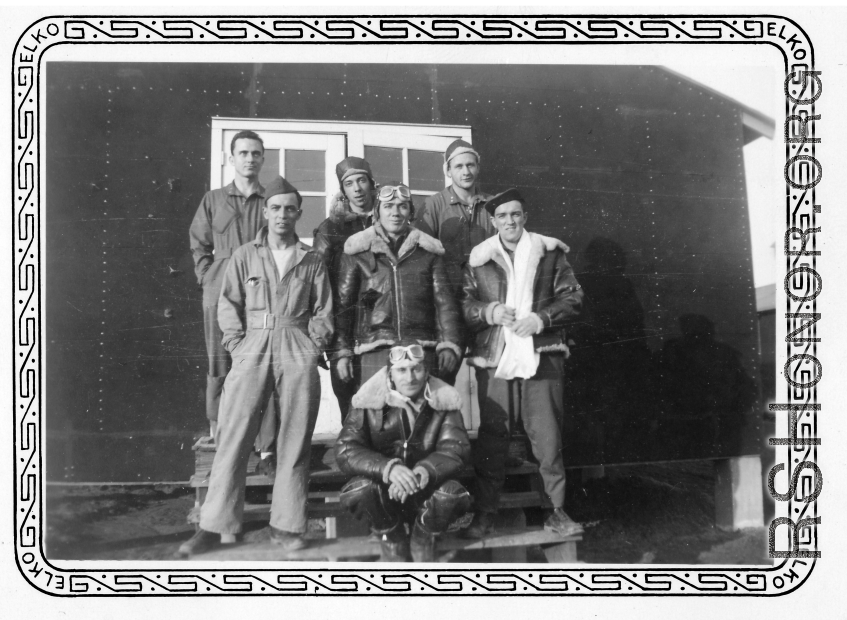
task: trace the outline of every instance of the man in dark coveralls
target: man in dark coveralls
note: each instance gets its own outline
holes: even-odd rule
[[[229,160],[235,171],[235,179],[224,187],[207,192],[203,198],[190,227],[190,244],[195,264],[195,272],[203,291],[203,307],[205,338],[209,365],[207,377],[206,402],[206,414],[210,424],[210,436],[215,439],[222,387],[231,366],[231,357],[222,344],[223,334],[218,323],[218,301],[224,276],[233,251],[254,238],[265,222],[263,215],[264,200],[262,195],[264,191],[258,180],[264,161],[264,147],[262,139],[252,131],[240,131],[231,140],[231,154]],[[275,434],[275,408],[271,400],[267,406],[261,427],[255,443],[256,451],[261,453],[266,463],[270,461]]]
[[[426,199],[422,214],[415,223],[416,227],[441,241],[445,249],[444,260],[454,294],[459,298],[462,287],[462,269],[474,247],[496,232],[488,214],[481,205],[492,196],[480,192],[478,185],[480,170],[480,156],[467,141],[459,139],[450,144],[444,154],[444,172],[452,181],[451,185]],[[453,386],[459,367],[448,376],[441,377]]]

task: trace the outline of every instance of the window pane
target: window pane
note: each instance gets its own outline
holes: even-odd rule
[[[280,158],[280,149],[266,149],[264,153],[265,159],[261,170],[259,174],[259,182],[264,188],[275,178],[280,175],[280,168],[279,164]]]
[[[313,232],[318,226],[322,222],[326,219],[326,199],[323,197],[314,197],[304,196],[302,204],[302,215],[296,226],[297,235],[303,238],[309,238],[313,237]]]
[[[410,188],[413,190],[418,190],[441,191],[445,186],[443,168],[443,156],[441,152],[409,150],[408,154],[409,164],[409,174]]]
[[[402,182],[403,178],[402,161],[402,149],[369,146],[365,146],[365,159],[369,162],[375,181],[382,185],[396,185]]]
[[[285,160],[285,178],[300,191],[313,191],[326,192],[325,177],[325,151],[290,150],[286,149]]]

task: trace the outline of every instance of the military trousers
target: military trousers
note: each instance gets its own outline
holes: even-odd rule
[[[500,495],[505,479],[505,462],[512,433],[516,424],[521,421],[529,439],[533,454],[538,461],[545,492],[554,507],[563,507],[565,496],[565,473],[562,454],[563,384],[564,356],[560,354],[541,354],[537,372],[532,378],[506,380],[494,378],[496,368],[477,368],[480,420],[478,438],[474,446],[473,457],[477,480],[476,511],[497,513]]]
[[[204,307],[204,326],[208,363],[208,368],[206,392],[206,415],[208,420],[213,422],[218,420],[221,395],[226,377],[231,367],[231,358],[229,353],[222,345],[223,334],[219,326],[217,314],[217,305]],[[255,439],[255,450],[261,452],[272,451],[276,436],[276,407],[272,398],[267,401],[260,427]]]
[[[247,464],[252,442],[259,428],[268,398],[273,399],[280,414],[275,442],[276,454],[276,474],[272,498],[270,525],[278,529],[298,533],[305,533],[307,521],[307,505],[311,442],[320,404],[320,382],[317,367],[319,349],[309,337],[305,327],[278,326],[283,323],[278,316],[276,329],[251,329],[232,354],[233,365],[224,382],[216,441],[217,448],[213,463],[207,497],[201,509],[200,527],[205,530],[225,534],[240,533],[242,525]]]

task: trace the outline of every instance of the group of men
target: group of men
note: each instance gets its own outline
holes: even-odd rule
[[[334,448],[339,469],[351,477],[341,491],[341,503],[357,516],[366,519],[382,546],[383,561],[434,561],[436,537],[473,506],[473,521],[463,532],[466,537],[483,538],[492,531],[505,474],[509,441],[516,424],[523,423],[552,507],[544,528],[566,536],[582,529],[564,513],[565,475],[562,454],[563,376],[567,347],[564,326],[581,312],[582,292],[565,257],[568,248],[559,240],[526,231],[527,211],[521,194],[514,188],[491,197],[478,191],[480,156],[469,143],[456,139],[444,153],[444,171],[452,184],[427,199],[421,213],[415,214],[410,189],[403,185],[378,188],[367,160],[349,156],[335,167],[341,189],[332,202],[330,216],[315,231],[313,248],[301,243],[294,228],[303,211],[300,192],[280,176],[263,188],[257,179],[265,157],[262,139],[245,130],[232,139],[230,161],[236,173],[233,183],[205,195],[189,231],[198,280],[204,290],[204,320],[208,355],[207,412],[216,450],[198,532],[178,550],[185,557],[233,540],[241,530],[248,457],[253,449],[261,453],[260,470],[274,478],[270,525],[271,541],[290,550],[305,547],[310,447],[320,401],[318,367],[326,354],[344,425]],[[453,386],[463,355],[475,369],[479,388],[480,424],[473,451],[461,415],[461,399]],[[456,476],[472,460],[477,475],[473,501]],[[392,296],[380,296],[379,286],[391,287]]]

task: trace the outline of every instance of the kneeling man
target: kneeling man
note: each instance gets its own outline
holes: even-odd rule
[[[363,384],[352,400],[352,406],[336,444],[336,458],[341,471],[354,477],[343,487],[340,500],[358,518],[367,518],[372,530],[382,541],[382,561],[407,561],[410,549],[405,524],[413,521],[411,536],[411,556],[416,561],[435,561],[435,536],[447,530],[449,525],[468,511],[470,506],[469,493],[454,478],[469,459],[470,444],[460,411],[461,403],[458,392],[443,381],[429,376],[423,348],[417,343],[407,346],[396,346],[389,350],[388,365]]]
[[[471,538],[482,538],[492,530],[505,477],[505,462],[512,430],[517,420],[522,420],[542,477],[545,491],[554,509],[545,522],[545,528],[561,535],[577,534],[583,529],[563,512],[565,493],[565,473],[562,455],[563,377],[565,356],[567,352],[564,325],[579,314],[583,294],[565,257],[567,246],[557,239],[524,231],[527,217],[522,197],[515,188],[489,199],[484,205],[498,234],[474,247],[464,268],[463,312],[467,327],[474,334],[468,364],[476,367],[480,412],[479,436],[473,452],[477,479],[476,510],[473,521],[464,534]]]
[[[317,369],[318,360],[333,335],[332,298],[328,275],[321,257],[299,241],[294,228],[302,214],[300,193],[280,176],[266,187],[264,215],[268,222],[255,239],[232,253],[217,306],[224,347],[232,354],[232,368],[224,382],[215,453],[207,496],[201,508],[200,530],[178,550],[183,557],[204,551],[221,542],[221,535],[232,537],[241,531],[248,457],[268,398],[273,394],[279,410],[278,432],[276,438],[276,469],[271,508],[271,541],[290,551],[306,545],[307,503],[311,441],[320,403],[320,382]]]

